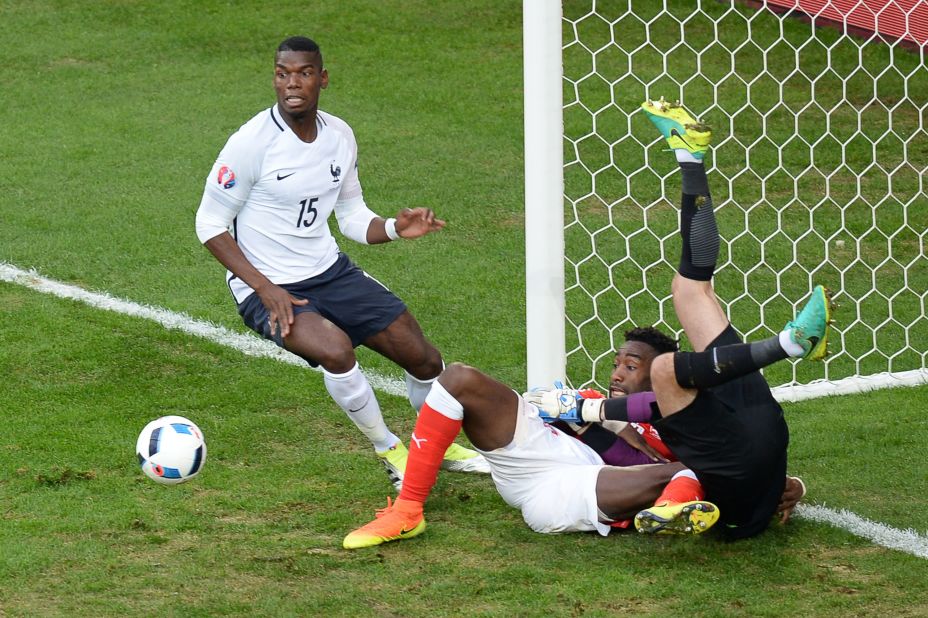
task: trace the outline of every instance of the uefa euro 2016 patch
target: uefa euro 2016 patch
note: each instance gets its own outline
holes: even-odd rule
[[[229,189],[235,186],[236,181],[234,172],[227,166],[223,166],[218,170],[217,182],[225,189]]]

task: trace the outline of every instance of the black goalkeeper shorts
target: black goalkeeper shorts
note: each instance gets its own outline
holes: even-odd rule
[[[764,377],[757,371],[713,388],[699,391],[697,397],[687,408],[654,423],[661,437],[679,459],[695,473],[705,490],[707,499],[719,506],[720,520],[716,527],[730,539],[744,538],[756,535],[766,529],[775,513],[785,485],[789,435],[782,409],[774,398]],[[742,342],[737,333],[730,324],[707,348]]]

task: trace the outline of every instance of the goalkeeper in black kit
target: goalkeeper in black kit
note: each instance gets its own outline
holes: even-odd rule
[[[784,521],[805,492],[800,480],[786,476],[788,433],[783,413],[758,369],[791,356],[817,360],[825,357],[831,302],[825,289],[817,286],[802,312],[776,336],[756,343],[742,343],[715,297],[711,283],[720,244],[702,159],[712,138],[708,128],[694,121],[682,107],[661,101],[642,104],[645,112],[674,149],[683,173],[681,228],[683,244],[680,266],[672,284],[673,305],[695,352],[679,352],[675,341],[649,327],[630,330],[618,352],[609,392],[613,399],[592,398],[590,392],[559,388],[535,389],[520,397],[508,387],[472,367],[453,362],[433,384],[419,415],[410,444],[406,473],[400,495],[367,524],[345,536],[343,547],[357,549],[418,536],[425,531],[424,504],[437,478],[443,451],[462,428],[478,452],[486,458],[498,492],[508,504],[520,510],[527,525],[541,533],[594,531],[605,536],[619,520],[632,516],[639,532],[694,534],[720,528],[731,538],[744,538],[763,531],[778,511]],[[637,447],[608,430],[609,421],[652,423],[678,462],[642,466],[657,459],[653,449]],[[593,425],[587,431],[571,431],[579,440],[544,421]]]
[[[712,283],[720,242],[703,159],[712,137],[709,127],[694,120],[682,106],[661,100],[645,102],[641,107],[675,152],[682,174],[681,233],[683,244],[680,265],[671,285],[675,311],[694,351],[666,353],[655,357],[650,367],[651,390],[613,399],[585,399],[580,392],[564,389],[543,389],[530,392],[527,398],[552,419],[585,422],[610,420],[651,423],[676,457],[694,473],[705,490],[706,498],[720,510],[719,526],[729,539],[747,538],[765,530],[775,513],[787,483],[786,471],[789,436],[783,413],[759,369],[790,356],[819,361],[826,356],[832,306],[828,290],[817,285],[801,313],[777,335],[763,341],[744,343],[733,328],[714,293]],[[637,527],[665,526],[666,520],[687,515],[670,508],[654,507],[638,513]]]

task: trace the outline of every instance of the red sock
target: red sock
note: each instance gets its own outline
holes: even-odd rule
[[[665,487],[662,493],[654,504],[657,506],[669,503],[677,504],[686,502],[703,500],[706,495],[699,481],[688,476],[679,476],[671,480]]]
[[[407,502],[418,502],[421,508],[435,483],[445,452],[462,428],[462,420],[455,420],[436,411],[426,403],[422,406],[410,441],[408,457],[401,490],[397,499]]]

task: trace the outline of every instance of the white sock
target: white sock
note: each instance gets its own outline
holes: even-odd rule
[[[678,472],[672,476],[671,481],[681,477],[687,477],[698,481],[697,477],[693,471],[689,469],[685,469]]]
[[[800,357],[804,355],[805,351],[800,344],[792,340],[791,334],[792,330],[791,329],[787,329],[780,332],[778,336],[780,345],[787,354],[792,357]]]
[[[430,390],[437,377],[426,380],[420,380],[406,371],[405,378],[408,399],[415,410],[417,415],[423,405]],[[442,367],[444,370],[444,363]]]
[[[703,163],[703,160],[697,158],[691,153],[688,150],[680,148],[681,149],[674,149],[674,152],[679,163],[685,162],[696,163]]]
[[[325,385],[331,397],[341,407],[360,430],[372,443],[376,451],[384,452],[400,441],[385,425],[378,402],[368,381],[357,364],[346,373],[336,374],[323,370]]]
[[[464,409],[462,404],[455,398],[436,380],[433,383],[431,389],[426,398],[426,403],[435,411],[453,420],[462,420],[464,416]]]

